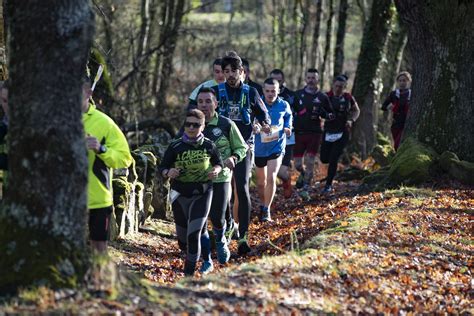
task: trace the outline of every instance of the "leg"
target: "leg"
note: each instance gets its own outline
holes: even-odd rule
[[[249,150],[245,158],[240,162],[236,166],[234,170],[235,183],[237,195],[239,203],[238,207],[239,229],[239,233],[241,238],[245,237],[247,233],[250,220],[251,201],[250,200],[249,183],[250,177],[253,158],[253,151]]]
[[[280,168],[282,160],[282,156],[277,157],[279,158],[269,160],[268,163],[267,168],[268,168],[267,172],[267,176],[265,190],[265,198],[264,205],[270,209],[276,190],[276,179],[277,173]]]
[[[232,205],[232,214],[233,218],[236,223],[239,223],[239,200],[238,193],[236,185],[236,180],[235,176],[236,172],[234,168],[234,172],[232,180],[232,187],[233,185],[232,194],[233,200],[230,204]]]
[[[336,174],[339,159],[343,152],[344,148],[348,141],[348,134],[349,133],[345,132],[342,137],[342,138],[332,144],[329,154],[329,160],[328,173],[326,181],[326,188],[329,189]]]
[[[316,157],[314,153],[307,153],[305,156],[304,163],[305,167],[304,180],[304,185],[307,186],[311,185],[311,182],[313,178],[315,162],[316,161]]]
[[[208,191],[201,195],[197,195],[193,197],[188,210],[189,217],[187,231],[187,240],[188,248],[184,271],[186,275],[193,275],[198,260],[201,252],[201,243],[200,245],[201,234],[206,224],[207,226],[207,221],[213,194],[212,188],[209,188]]]
[[[305,161],[306,170],[308,174],[308,175],[305,179],[305,183],[306,185],[310,185],[313,178],[315,164],[317,159],[316,156],[319,151],[321,143],[322,135],[321,133],[314,133],[310,135],[310,137],[307,152],[307,157],[304,159],[308,159],[307,164]]]
[[[173,215],[175,224],[177,237],[179,248],[183,251],[187,251],[187,238],[188,214],[186,211],[189,206],[189,198],[184,197],[180,196],[173,202],[172,207]]]
[[[267,168],[268,167],[265,166],[261,167],[257,167],[256,170],[257,187],[259,196],[261,201],[264,206],[265,204],[265,194],[267,175]]]
[[[215,235],[217,255],[219,262],[222,264],[226,263],[230,258],[230,252],[227,244],[227,240],[224,234],[226,226],[225,217],[225,212],[227,208],[229,200],[230,190],[230,182],[226,182],[224,183],[214,183],[214,189],[211,209],[210,213],[211,221],[213,225],[213,230]]]
[[[92,250],[100,254],[107,254],[107,243],[109,232],[109,227],[110,217],[113,210],[112,206],[98,209],[93,209],[89,210],[89,221],[90,239]]]

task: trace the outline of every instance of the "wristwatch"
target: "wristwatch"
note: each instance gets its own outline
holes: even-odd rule
[[[107,147],[105,145],[101,144],[99,148],[99,154],[102,154],[106,152],[107,151]]]

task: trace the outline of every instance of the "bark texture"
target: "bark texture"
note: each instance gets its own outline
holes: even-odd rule
[[[353,143],[352,150],[360,154],[362,158],[366,158],[376,143],[375,135],[376,127],[376,101],[378,100],[380,81],[380,65],[383,58],[384,58],[385,46],[390,33],[392,23],[391,23],[395,10],[391,0],[380,0],[373,3],[370,17],[365,26],[354,84],[352,93],[360,106],[361,113],[359,118],[354,127],[353,136]]]
[[[404,135],[404,139],[412,135],[420,141],[433,147],[437,152],[441,153],[447,150],[456,153],[461,160],[474,161],[474,119],[474,24],[472,20],[474,13],[474,2],[465,0],[450,1],[446,0],[429,0],[425,1],[405,0],[396,2],[397,8],[402,20],[408,28],[408,45],[413,61],[413,96]]]
[[[348,0],[340,0],[338,20],[338,26],[337,30],[334,57],[334,70],[333,74],[334,78],[339,75],[343,73],[344,59],[344,46],[346,30],[347,12],[349,7]]]
[[[10,0],[7,5],[9,18],[10,42],[10,122],[9,179],[6,202],[0,211],[0,292],[38,284],[73,287],[80,281],[89,264],[86,234],[87,199],[86,195],[87,175],[87,160],[81,109],[82,85],[81,78],[85,72],[93,31],[93,17],[89,0]]]

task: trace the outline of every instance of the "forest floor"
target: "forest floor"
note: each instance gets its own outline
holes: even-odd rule
[[[112,244],[110,255],[123,271],[108,279],[109,288],[100,287],[100,291],[52,291],[45,289],[21,292],[18,297],[3,306],[5,312],[30,312],[115,313],[183,312],[192,313],[317,313],[397,313],[404,314],[445,312],[450,313],[473,314],[474,282],[472,273],[474,265],[474,195],[471,188],[443,180],[420,188],[405,187],[381,192],[360,193],[357,183],[337,183],[334,195],[320,195],[321,188],[316,186],[309,201],[304,201],[295,193],[291,199],[285,200],[278,193],[273,211],[273,222],[260,223],[255,216],[252,220],[250,244],[254,250],[250,256],[234,258],[225,266],[219,265],[215,259],[215,271],[208,275],[185,278],[182,273],[183,259],[173,235],[173,226],[164,222],[153,222],[158,234],[144,233]],[[235,253],[236,247],[234,240],[230,249]]]

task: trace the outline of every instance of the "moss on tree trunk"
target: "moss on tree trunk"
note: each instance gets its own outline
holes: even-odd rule
[[[429,145],[439,153],[446,151],[451,151],[457,154],[461,160],[474,161],[474,104],[474,24],[472,20],[474,13],[474,2],[463,0],[454,1],[442,0],[429,0],[425,1],[407,0],[398,0],[396,5],[403,22],[407,25],[408,33],[408,45],[413,61],[413,96],[403,138],[414,137],[420,141]]]
[[[380,0],[373,3],[370,17],[365,26],[355,79],[352,93],[357,101],[361,111],[360,117],[354,126],[353,137],[353,144],[352,149],[356,152],[360,153],[363,158],[367,157],[375,144],[376,104],[374,103],[378,100],[379,90],[379,81],[380,63],[384,56],[385,47],[392,25],[392,20],[395,10],[391,0]]]

